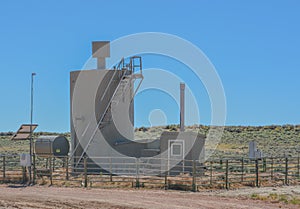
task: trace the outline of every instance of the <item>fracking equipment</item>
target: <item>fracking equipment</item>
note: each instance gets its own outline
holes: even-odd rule
[[[134,97],[143,80],[142,67],[142,58],[139,56],[133,56],[126,59],[123,58],[118,64],[111,69],[106,69],[105,59],[110,56],[110,43],[107,41],[92,42],[93,58],[97,58],[97,69],[76,71],[70,72],[71,136],[71,144],[72,150],[70,156],[74,169],[79,168],[84,157],[87,155],[90,161],[89,166],[98,167],[104,171],[108,169],[100,163],[100,157],[113,157],[115,152],[122,156],[138,158],[158,156],[162,158],[175,159],[180,161],[187,160],[199,160],[200,157],[204,159],[204,153],[205,136],[200,134],[184,131],[184,97],[185,85],[181,82],[180,87],[181,96],[180,97],[180,132],[163,132],[160,138],[155,140],[151,139],[143,141],[134,140]]]
[[[114,69],[103,69],[105,66],[105,57],[109,57],[109,42],[93,42],[93,57],[97,58],[98,62],[98,69],[92,70],[75,71],[70,73],[71,83],[71,127],[72,149],[71,157],[75,157],[75,165],[81,161],[84,155],[95,156],[110,156],[110,152],[104,147],[98,144],[104,141],[112,146],[117,142],[121,142],[134,139],[134,133],[133,122],[134,104],[133,99],[136,92],[134,89],[134,82],[137,80],[141,81],[143,79],[141,57],[135,56],[130,58],[127,64],[125,59],[122,59]]]

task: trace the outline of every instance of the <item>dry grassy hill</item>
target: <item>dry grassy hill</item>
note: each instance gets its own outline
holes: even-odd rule
[[[252,126],[226,126],[221,140],[217,147],[213,157],[246,157],[248,154],[248,145],[249,141],[254,140],[258,143],[258,148],[262,150],[267,156],[281,156],[285,155],[290,156],[297,156],[300,151],[300,125],[285,125],[281,126],[275,125],[269,126],[260,126],[256,127]],[[0,133],[0,154],[9,153],[19,153],[28,152],[29,146],[29,141],[11,141],[10,138],[12,134],[11,132],[7,133]],[[151,128],[144,127],[136,128],[135,133],[135,139],[158,139],[163,131],[174,131],[178,130],[178,125],[169,125],[162,127],[149,127]],[[210,127],[202,125],[198,126],[189,126],[185,129],[188,131],[198,132],[202,134],[207,134]],[[57,133],[52,133],[40,132],[35,134],[35,138],[40,135],[59,134]],[[206,144],[206,149],[211,149],[209,140]],[[70,133],[64,133],[64,135],[70,138]]]

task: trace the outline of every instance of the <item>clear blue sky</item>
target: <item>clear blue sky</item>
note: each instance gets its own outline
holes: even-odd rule
[[[209,58],[215,66],[223,83],[227,101],[227,125],[300,124],[300,81],[300,2],[296,0],[245,1],[233,0],[222,1],[194,0],[181,1],[177,0],[161,1],[157,0],[145,1],[102,1],[96,0],[30,1],[3,0],[0,4],[0,66],[1,70],[0,85],[1,102],[0,107],[0,131],[16,130],[21,123],[28,123],[30,118],[30,76],[33,71],[37,73],[36,84],[34,121],[40,125],[39,131],[53,131],[64,132],[69,131],[69,71],[80,69],[91,54],[91,41],[96,40],[113,40],[122,36],[140,32],[162,32],[177,35],[191,42],[201,49]],[[209,116],[204,113],[202,122],[209,125]],[[139,119],[137,126],[147,125],[146,120]],[[143,94],[138,97],[137,105],[143,103]],[[157,66],[154,61],[150,63],[145,58],[148,67]],[[137,115],[142,117],[144,113],[137,107]],[[209,104],[203,106],[203,112],[208,111]],[[167,122],[176,124],[178,117]]]

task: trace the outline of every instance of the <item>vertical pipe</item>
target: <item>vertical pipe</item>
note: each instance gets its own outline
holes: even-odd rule
[[[185,116],[184,112],[185,108],[185,83],[180,83],[180,131],[183,132],[184,132],[185,127],[184,120]]]
[[[99,57],[97,59],[97,69],[105,69],[106,67],[106,62],[105,58]]]
[[[32,183],[32,161],[33,145],[33,132],[32,128],[33,122],[33,89],[34,91],[33,86],[33,80],[35,79],[33,79],[36,74],[37,73],[32,73],[31,76],[31,104],[30,121],[30,163],[31,165],[29,167],[29,184]]]

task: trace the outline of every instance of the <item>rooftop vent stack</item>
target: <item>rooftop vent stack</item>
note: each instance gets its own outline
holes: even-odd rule
[[[92,42],[92,56],[93,58],[97,58],[97,69],[101,70],[102,69],[106,69],[106,57],[110,57],[110,42],[108,41],[94,41],[96,42]]]
[[[184,132],[185,127],[184,123],[185,107],[185,83],[180,83],[180,131],[183,132]]]

